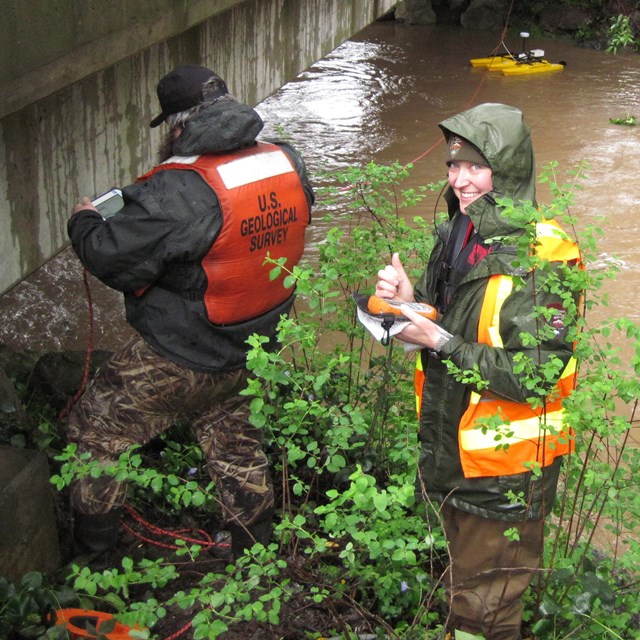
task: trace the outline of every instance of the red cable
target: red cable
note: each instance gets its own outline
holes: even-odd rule
[[[89,379],[91,355],[93,350],[94,330],[95,320],[94,316],[92,295],[88,277],[88,271],[85,267],[83,271],[83,277],[88,306],[89,324],[89,329],[87,341],[87,352],[85,360],[85,365],[81,384],[75,395],[69,400],[63,409],[59,414],[57,420],[61,421],[68,416],[71,410],[83,394],[86,389]]]
[[[174,531],[165,530],[150,523],[144,519],[130,505],[125,505],[124,510],[140,525],[156,535],[178,539],[188,542],[201,545],[205,551],[213,547],[222,548],[230,548],[230,543],[218,543],[213,541],[209,533],[203,530],[198,530],[204,539],[199,539],[184,535],[183,533],[186,529]],[[139,533],[123,522],[123,527],[134,536],[144,541],[161,547],[173,549],[178,549],[179,547],[148,538]]]
[[[182,628],[170,636],[164,639],[167,640],[173,640],[181,635],[186,631],[192,626],[192,622],[190,621]]]
[[[163,529],[147,521],[136,511],[129,505],[124,505],[124,510],[140,525],[145,527],[154,534],[178,539],[199,544],[206,550],[213,547],[224,548],[229,548],[231,545],[227,543],[217,543],[212,540],[210,534],[202,529],[197,531],[206,538],[206,541],[182,535],[182,532],[187,530],[170,531]],[[122,522],[123,528],[139,539],[151,544],[161,547],[175,550],[179,548],[177,545],[170,545],[144,536],[130,527],[127,523]],[[192,621],[190,621],[173,634],[163,640],[174,640],[187,631],[192,625]]]

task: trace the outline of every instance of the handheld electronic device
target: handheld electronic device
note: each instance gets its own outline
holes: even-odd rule
[[[368,310],[372,313],[376,314],[383,313],[391,313],[398,316],[402,316],[401,306],[404,305],[431,320],[437,320],[438,314],[436,308],[425,303],[409,302],[401,302],[380,298],[376,296],[370,296],[368,302]]]
[[[113,188],[107,192],[92,199],[92,203],[98,210],[104,219],[106,219],[112,216],[124,206],[124,202],[121,189]]]

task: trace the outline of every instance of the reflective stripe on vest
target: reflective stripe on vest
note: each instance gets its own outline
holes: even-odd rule
[[[574,389],[576,373],[576,359],[571,357],[554,389],[539,407],[534,408],[528,403],[519,403],[499,398],[489,391],[471,392],[468,406],[460,421],[458,433],[460,460],[466,478],[513,475],[530,470],[532,465],[549,466],[556,457],[573,451],[572,429],[564,430],[562,402]],[[503,347],[499,324],[501,308],[513,289],[513,279],[506,275],[495,275],[490,278],[486,288],[478,324],[478,342],[498,348]],[[544,260],[580,263],[579,249],[554,221],[546,221],[536,225],[538,243],[535,249],[537,256]],[[415,379],[417,409],[420,413],[424,376],[419,356]]]
[[[418,351],[416,359],[416,365],[414,375],[414,386],[416,405],[416,410],[419,418],[420,415],[422,400],[422,391],[425,380],[425,376],[422,363],[422,353]]]
[[[535,252],[538,257],[543,260],[557,262],[565,262],[580,261],[581,257],[577,244],[573,242],[555,220],[547,220],[536,224],[536,235],[539,242],[535,248]]]
[[[562,401],[572,390],[575,382],[576,360],[572,357],[564,369],[555,388],[541,406],[535,408],[529,403],[519,403],[499,398],[487,391],[471,393],[469,405],[461,419],[458,432],[461,463],[465,477],[503,476],[526,472],[533,463],[543,467],[550,465],[557,456],[567,454],[573,450],[573,438],[563,430],[563,416]],[[478,327],[478,342],[499,348],[503,346],[499,331],[499,318],[501,308],[513,287],[512,277],[503,275],[495,275],[490,278],[485,294]],[[497,425],[495,416],[500,416]]]
[[[258,143],[252,147],[225,154],[172,158],[153,170],[192,170],[198,172],[217,195],[223,218],[222,228],[202,263],[207,279],[207,287],[204,298],[208,319],[215,324],[235,324],[263,314],[280,305],[292,295],[292,290],[284,287],[283,282],[288,272],[300,261],[304,248],[304,234],[309,221],[309,207],[299,176],[287,155],[276,144]],[[286,258],[285,267],[277,278],[271,279],[270,274],[275,264],[264,264],[268,254],[272,260]]]

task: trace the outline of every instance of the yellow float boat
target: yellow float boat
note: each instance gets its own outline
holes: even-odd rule
[[[470,59],[470,63],[473,67],[486,68],[490,68],[494,69],[502,65],[515,65],[516,61],[511,55],[498,55],[494,56]]]
[[[518,63],[509,67],[505,67],[501,69],[503,75],[508,76],[526,75],[562,71],[565,65],[564,63],[551,63],[543,59],[537,61]]]
[[[472,66],[479,68],[483,67],[491,71],[502,72],[503,75],[508,76],[524,75],[562,71],[565,65],[564,63],[552,63],[541,57],[519,60],[502,56],[497,56],[490,58],[480,58],[471,60]],[[479,61],[485,61],[482,65]]]
[[[557,71],[562,71],[565,65],[565,62],[555,63],[551,63],[544,58],[544,51],[540,49],[535,49],[528,51],[524,51],[526,40],[530,35],[524,31],[520,35],[522,39],[523,53],[512,54],[502,42],[506,53],[492,56],[470,59],[471,66],[477,68],[483,68],[493,71],[501,72],[506,76],[526,75],[552,72]]]

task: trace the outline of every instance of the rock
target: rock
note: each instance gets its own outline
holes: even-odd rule
[[[19,382],[26,384],[37,361],[43,355],[44,351],[17,351],[9,347],[4,344],[0,344],[0,367],[13,379]]]
[[[460,22],[463,27],[470,29],[486,31],[501,31],[504,27],[509,5],[508,0],[472,0],[467,9],[461,16]]]
[[[0,369],[0,414],[18,414],[21,410],[21,405],[14,384],[1,366]]]
[[[433,5],[437,18],[437,23],[460,25],[461,16],[467,9],[471,0],[433,0]]]
[[[0,445],[0,541],[0,574],[17,583],[24,574],[31,571],[52,572],[59,568],[61,559],[54,505],[47,458],[42,452]]]
[[[416,24],[423,25],[436,23],[436,14],[432,6],[431,0],[403,0],[396,5],[395,16],[396,20],[409,24]]]
[[[14,439],[20,432],[24,424],[24,412],[19,395],[13,382],[4,369],[0,365],[0,442],[16,442],[19,444],[24,444],[24,439],[18,437],[15,441]]]
[[[65,352],[50,352],[41,356],[34,366],[27,389],[30,399],[36,398],[48,404],[57,409],[62,409],[81,387],[83,381],[86,359],[86,351],[69,351]],[[111,355],[110,351],[92,351],[89,371],[90,377]]]
[[[576,32],[584,28],[588,28],[595,22],[596,16],[594,11],[585,8],[574,6],[557,6],[546,10],[541,13],[539,18],[541,27],[547,31],[554,33],[563,33]]]

